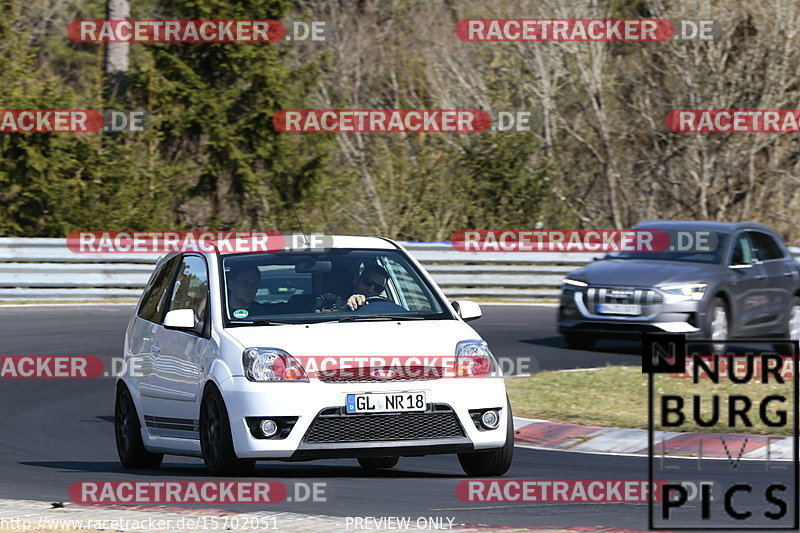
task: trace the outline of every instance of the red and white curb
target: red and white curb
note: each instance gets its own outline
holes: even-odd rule
[[[514,417],[515,445],[576,452],[635,455],[647,456],[649,443],[647,430],[598,427],[561,423],[544,420]],[[762,435],[707,433],[681,433],[656,431],[654,435],[654,455],[671,457],[738,458],[760,460],[793,460],[793,442],[791,437],[781,437]]]

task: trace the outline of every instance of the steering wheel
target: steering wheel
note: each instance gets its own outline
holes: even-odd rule
[[[365,312],[363,313],[374,312],[381,313],[399,311],[409,311],[401,306],[384,297],[376,296],[367,298],[366,302],[370,305],[363,305],[357,310],[354,312]]]

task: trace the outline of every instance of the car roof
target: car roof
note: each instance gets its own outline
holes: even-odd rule
[[[390,250],[397,249],[398,245],[389,239],[381,237],[338,235],[312,235],[308,236],[313,248],[317,243],[326,249],[377,249]],[[304,249],[305,237],[301,234],[293,234],[289,235],[283,235],[288,246],[287,251]],[[219,255],[234,255],[229,253],[222,253]]]
[[[321,243],[322,249],[364,249],[395,250],[401,247],[389,238],[377,237],[334,235],[319,235],[311,234],[308,238],[314,243]],[[241,255],[241,252],[227,252],[201,251],[197,249],[186,249],[181,251],[162,253],[156,260],[157,265],[181,253],[192,252],[207,256],[218,256]],[[304,244],[306,236],[300,234],[284,234],[285,243],[294,243],[287,247],[287,251],[308,249]],[[259,252],[249,252],[249,255],[261,253],[273,253],[271,252]]]
[[[754,222],[742,222],[732,223],[708,221],[682,221],[660,220],[649,220],[642,221],[635,225],[633,229],[658,229],[666,231],[669,230],[707,230],[725,234],[732,233],[739,230],[748,229],[755,229],[775,233],[775,230],[765,225]]]

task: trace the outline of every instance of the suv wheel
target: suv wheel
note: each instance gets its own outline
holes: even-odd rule
[[[118,455],[123,466],[127,468],[158,468],[163,460],[163,454],[156,454],[148,452],[145,448],[141,434],[141,427],[135,407],[129,391],[123,383],[117,387],[115,406],[115,433]]]
[[[237,457],[234,450],[230,424],[226,408],[221,395],[215,388],[210,388],[204,397],[201,406],[199,426],[201,449],[204,461],[208,471],[212,475],[245,475],[250,473],[254,470],[255,460],[242,460]]]
[[[581,333],[567,333],[563,336],[568,347],[572,349],[585,350],[591,350],[595,343],[595,339],[587,333],[579,334]]]
[[[507,402],[507,428],[506,441],[504,446],[495,450],[464,453],[458,454],[458,458],[463,470],[467,475],[473,477],[492,476],[500,476],[506,473],[510,467],[513,458],[514,444],[514,434],[513,417],[511,411],[510,403]]]
[[[358,462],[363,469],[368,470],[387,469],[396,466],[400,458],[395,456],[393,457],[368,457],[358,458]]]
[[[710,305],[706,318],[706,322],[703,333],[705,337],[714,341],[724,341],[730,339],[730,317],[726,303],[722,298],[715,298]],[[712,345],[715,352],[721,352],[725,349],[726,343],[715,343]]]
[[[794,296],[791,300],[787,316],[786,333],[788,338],[792,340],[800,340],[800,297]]]

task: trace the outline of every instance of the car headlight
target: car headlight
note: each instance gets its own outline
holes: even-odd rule
[[[566,278],[562,280],[562,284],[578,287],[584,287],[588,286],[588,283],[582,281],[570,279],[571,278]]]
[[[694,283],[690,284],[683,284],[658,287],[669,296],[668,300],[673,302],[682,301],[693,300],[697,301],[702,300],[707,286],[705,283]]]
[[[308,376],[299,361],[284,351],[276,348],[257,348],[245,348],[242,357],[244,372],[248,380],[259,382],[309,382]]]
[[[456,348],[455,371],[455,377],[478,377],[489,375],[496,367],[493,356],[486,342],[482,340],[468,340],[458,342]]]

